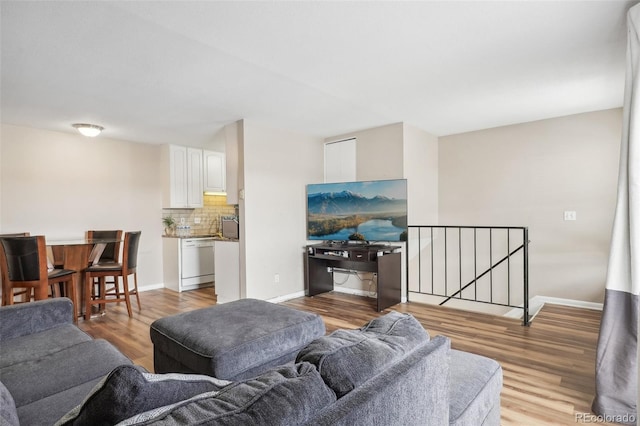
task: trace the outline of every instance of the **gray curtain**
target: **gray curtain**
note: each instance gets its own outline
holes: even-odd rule
[[[627,65],[618,189],[618,194],[609,259],[604,305],[596,356],[596,393],[592,408],[596,414],[603,416],[608,421],[626,424],[638,424],[638,329],[639,313],[638,296],[640,292],[640,88],[639,84],[640,58],[640,5],[636,5],[629,10],[627,17],[628,32]]]

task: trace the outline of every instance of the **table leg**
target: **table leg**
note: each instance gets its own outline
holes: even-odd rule
[[[77,279],[75,280],[76,296],[76,300],[83,301],[84,299],[84,271],[88,265],[89,255],[91,249],[91,245],[81,244],[76,245],[64,245],[64,268],[66,269],[75,270]],[[76,307],[77,312],[76,313],[77,316],[82,316],[82,303],[78,303]]]

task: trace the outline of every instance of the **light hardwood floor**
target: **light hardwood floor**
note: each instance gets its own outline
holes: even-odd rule
[[[546,304],[529,327],[523,327],[518,320],[457,310],[443,307],[410,303],[396,305],[391,309],[413,314],[431,335],[444,335],[451,338],[453,348],[471,352],[495,359],[501,364],[504,372],[504,384],[501,397],[502,425],[576,425],[576,414],[589,413],[594,391],[594,374],[595,352],[601,314],[599,311]],[[149,334],[149,325],[158,318],[215,304],[214,290],[210,288],[182,293],[177,293],[167,290],[155,290],[141,293],[142,311],[138,311],[134,301],[134,318],[128,318],[124,305],[108,304],[106,315],[86,321],[80,320],[78,326],[94,337],[108,340],[139,365],[153,372],[153,352]],[[374,299],[332,292],[311,298],[304,297],[284,302],[287,306],[317,313],[323,317],[328,332],[341,328],[356,328],[382,313],[375,312]]]

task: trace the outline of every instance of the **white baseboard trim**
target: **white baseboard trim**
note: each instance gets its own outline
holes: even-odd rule
[[[159,283],[155,284],[150,284],[143,286],[139,286],[138,290],[141,292],[143,292],[153,290],[161,289],[165,288],[164,284],[162,283]]]
[[[572,299],[568,299],[545,296],[541,296],[537,295],[529,300],[529,314],[532,320],[537,315],[540,310],[546,303],[565,306],[589,309],[598,310],[603,310],[603,303],[590,302]],[[512,318],[522,318],[523,314],[523,310],[521,309],[515,308],[503,315]]]
[[[305,291],[300,291],[298,292],[289,294],[276,297],[271,299],[267,299],[266,301],[268,302],[275,303],[279,303],[287,301],[292,299],[299,298],[305,296]]]
[[[603,310],[603,303],[590,302],[578,300],[552,297],[544,296],[535,296],[532,300],[538,298],[543,304],[546,303],[567,306],[597,310]]]

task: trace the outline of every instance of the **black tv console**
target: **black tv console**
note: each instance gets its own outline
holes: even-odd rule
[[[377,244],[342,244],[328,243],[307,246],[305,257],[305,296],[312,296],[330,291],[334,289],[333,268],[377,273],[377,312],[401,302],[401,259],[400,246]]]

